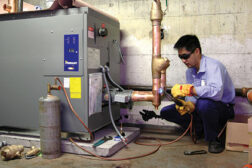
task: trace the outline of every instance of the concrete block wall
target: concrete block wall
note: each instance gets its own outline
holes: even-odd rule
[[[172,48],[178,38],[185,34],[196,34],[199,38],[201,42],[203,54],[214,58],[220,61],[226,66],[228,71],[231,75],[233,81],[236,88],[247,87],[252,87],[252,78],[251,78],[252,64],[252,0],[167,0],[168,4],[166,14],[163,18],[162,25],[164,29],[165,38],[162,41],[162,48],[161,53],[163,57],[167,57],[170,61],[170,66],[167,70],[167,86],[172,86],[177,83],[184,83],[186,67],[179,59],[176,51]],[[121,84],[126,85],[131,85],[152,86],[151,70],[152,38],[152,30],[150,18],[150,12],[152,0],[94,0],[84,0],[88,3],[105,12],[118,18],[120,22],[121,32],[121,46],[126,60],[126,64],[121,66]],[[135,102],[132,110],[122,109],[121,112],[122,116],[129,116],[124,118],[124,122],[142,124],[165,125],[173,126],[173,124],[162,120],[157,120],[153,119],[146,123],[141,118],[138,112],[144,109],[154,110],[150,102]],[[162,107],[172,103],[164,100],[159,108],[160,109],[156,111],[157,115]],[[161,0],[163,11],[166,7],[166,0]],[[246,109],[250,111],[251,105],[247,104]],[[45,1],[40,0],[42,5]]]

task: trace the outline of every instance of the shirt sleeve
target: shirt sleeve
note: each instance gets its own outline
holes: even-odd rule
[[[186,96],[185,99],[186,102],[190,101],[195,104],[196,104],[197,100],[197,98],[193,96]]]
[[[211,99],[216,101],[220,101],[222,98],[224,87],[223,88],[224,75],[224,71],[220,64],[210,64],[208,68],[205,73],[206,73],[206,82],[205,86],[194,86],[196,91],[197,95],[198,96],[202,98],[211,98]]]

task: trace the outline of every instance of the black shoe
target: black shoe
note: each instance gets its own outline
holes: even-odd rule
[[[225,148],[223,144],[221,142],[217,141],[211,141],[209,142],[208,151],[211,153],[219,153],[223,152]]]

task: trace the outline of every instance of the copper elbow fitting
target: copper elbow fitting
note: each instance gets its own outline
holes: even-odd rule
[[[161,8],[161,4],[160,0],[157,0],[152,2],[152,6],[150,16],[151,21],[156,20],[157,20],[161,21],[163,17],[163,12]]]
[[[167,58],[155,57],[152,60],[152,75],[153,79],[157,78],[161,78],[161,72],[162,70],[166,70],[169,67],[170,63],[169,65],[170,61]]]

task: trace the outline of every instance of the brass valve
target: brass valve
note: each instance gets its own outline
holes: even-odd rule
[[[1,153],[2,160],[9,160],[13,159],[17,157],[20,158],[21,156],[21,154],[24,150],[24,146],[20,145],[10,145],[12,146],[8,146],[4,147]]]

